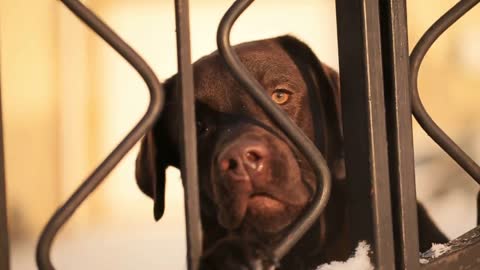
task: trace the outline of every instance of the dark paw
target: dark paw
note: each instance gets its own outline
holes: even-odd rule
[[[237,237],[230,237],[221,240],[213,247],[205,252],[200,263],[200,270],[252,270],[275,269],[274,264],[271,259],[272,258],[264,247],[257,243],[250,241],[246,241]]]

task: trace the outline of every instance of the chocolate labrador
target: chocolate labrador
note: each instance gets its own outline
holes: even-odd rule
[[[296,220],[309,203],[317,187],[314,173],[305,158],[231,75],[220,55],[216,51],[194,63],[198,153],[200,184],[201,214],[204,237],[204,255],[201,261],[201,269],[248,269],[248,262],[255,257],[268,258],[268,247],[282,239],[286,231]],[[312,269],[319,264],[333,260],[345,260],[351,252],[348,237],[346,193],[346,181],[343,157],[339,78],[335,71],[319,61],[307,45],[290,35],[276,38],[245,43],[234,47],[244,65],[261,84],[272,101],[279,105],[317,146],[326,158],[332,177],[332,189],[331,198],[325,211],[315,224],[307,233],[280,262],[279,269]],[[179,166],[179,125],[176,80],[174,76],[165,82],[166,102],[164,111],[152,131],[144,137],[137,160],[136,176],[138,185],[143,192],[154,199],[154,215],[158,220],[164,212],[165,170],[167,166]],[[422,249],[427,249],[432,242],[443,242],[447,240],[421,208],[419,212],[420,240]]]

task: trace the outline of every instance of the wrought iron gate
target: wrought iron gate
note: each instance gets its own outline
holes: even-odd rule
[[[373,259],[376,269],[480,269],[480,261],[476,258],[480,251],[480,229],[477,228],[450,242],[452,248],[448,253],[424,263],[420,263],[418,239],[411,113],[425,130],[476,182],[480,184],[480,167],[469,157],[433,122],[424,108],[418,94],[417,83],[418,71],[422,60],[430,47],[443,32],[477,4],[480,0],[461,0],[425,33],[409,57],[405,0],[336,0],[337,26],[338,33],[346,164],[349,186],[350,219],[355,221],[352,236],[352,246],[360,240],[366,240],[374,245]],[[100,36],[135,68],[146,82],[150,92],[151,100],[146,114],[127,136],[85,181],[50,220],[42,234],[37,247],[37,263],[40,269],[54,269],[50,259],[50,251],[55,235],[80,205],[131,148],[151,127],[162,111],[163,103],[163,88],[148,65],[104,23],[87,8],[77,0],[61,0],[68,8]],[[231,48],[229,40],[230,30],[235,21],[254,0],[236,0],[224,17],[219,27],[217,39],[219,50],[235,77],[245,86],[249,93],[308,158],[314,169],[321,188],[315,196],[314,203],[281,243],[273,248],[272,253],[277,260],[281,259],[303,234],[323,210],[328,200],[330,189],[329,173],[322,156],[314,146],[281,110],[265,97],[260,85],[250,77]],[[180,97],[182,105],[182,176],[185,180],[185,193],[187,222],[188,264],[189,269],[197,269],[199,258],[201,254],[202,230],[200,223],[196,150],[193,80],[193,72],[191,63],[188,0],[175,0],[179,80],[182,91]],[[6,228],[6,214],[2,131],[0,121],[0,269],[9,269],[8,234]]]

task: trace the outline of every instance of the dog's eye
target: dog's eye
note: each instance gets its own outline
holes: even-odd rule
[[[282,89],[278,89],[273,92],[271,97],[274,102],[280,105],[282,105],[286,103],[289,100],[290,94],[291,93],[286,90]]]
[[[198,133],[200,134],[204,134],[208,132],[209,130],[208,126],[203,122],[201,121],[197,121],[196,124],[196,128]]]

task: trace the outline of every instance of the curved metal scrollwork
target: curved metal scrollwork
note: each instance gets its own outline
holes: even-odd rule
[[[233,25],[237,19],[248,7],[255,0],[237,0],[231,7],[224,16],[219,26],[217,37],[217,42],[220,54],[222,55],[235,78],[244,86],[248,92],[255,100],[276,123],[286,134],[291,141],[295,144],[306,157],[311,164],[315,172],[319,185],[311,205],[306,212],[296,224],[291,229],[286,237],[272,249],[273,259],[278,262],[304,234],[318,218],[324,209],[328,201],[331,188],[331,180],[328,167],[322,155],[311,141],[293,122],[284,111],[280,109],[266,96],[262,86],[251,76],[231,47],[230,42],[230,32]]]
[[[412,93],[412,107],[413,113],[417,121],[432,139],[473,178],[476,182],[480,184],[480,167],[434,122],[427,112],[421,101],[418,90],[418,74],[420,66],[424,57],[434,42],[453,24],[473,7],[480,2],[480,0],[464,0],[459,2],[432,25],[422,37],[415,47],[410,57],[410,70],[411,74],[410,85]]]
[[[90,195],[125,155],[141,138],[152,126],[162,111],[164,99],[164,95],[162,86],[153,71],[141,57],[103,22],[78,0],[61,0],[65,5],[77,16],[100,36],[135,68],[147,84],[150,94],[151,99],[146,113],[130,132],[108,156],[69,198],[64,205],[59,208],[51,218],[42,233],[37,246],[36,255],[37,266],[41,270],[53,270],[54,268],[50,259],[50,252],[53,241],[59,230],[72,215],[80,204]]]

